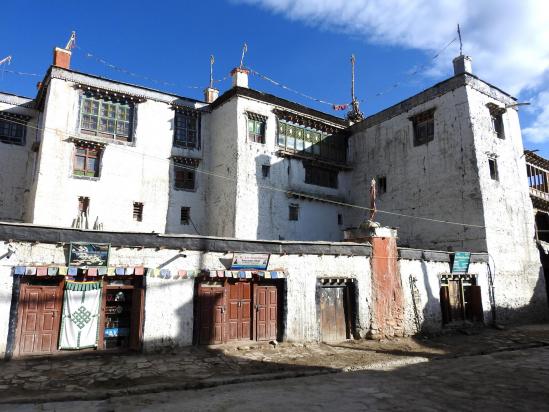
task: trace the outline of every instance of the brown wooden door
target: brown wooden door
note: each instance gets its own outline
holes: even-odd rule
[[[229,281],[227,286],[228,290],[228,312],[227,316],[228,328],[228,333],[227,340],[232,341],[247,340],[251,339],[251,282],[235,281]]]
[[[330,342],[341,341],[347,339],[347,333],[344,296],[345,296],[345,287],[322,287],[320,290],[320,327],[321,341],[326,342]]]
[[[277,339],[277,315],[278,311],[277,300],[277,290],[276,286],[262,286],[256,285],[255,296],[255,301],[256,315],[255,319],[256,327],[256,340],[260,341],[264,340],[268,341]]]
[[[202,344],[218,344],[224,342],[226,333],[224,288],[220,285],[213,286],[199,285],[198,292],[198,322],[199,334],[198,341]]]
[[[62,304],[62,288],[58,286],[45,286],[22,284],[20,289],[19,312],[19,335],[16,352],[18,356],[51,354],[57,350]]]
[[[461,284],[460,280],[448,280],[448,289],[450,309],[450,321],[454,322],[457,321],[464,321],[464,311]]]

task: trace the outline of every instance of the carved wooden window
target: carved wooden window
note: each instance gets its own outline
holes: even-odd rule
[[[433,140],[434,138],[434,114],[435,108],[416,115],[409,118],[413,123],[413,142],[414,146],[417,146],[425,144]]]
[[[85,94],[82,96],[81,109],[81,118],[80,127],[81,133],[86,134],[126,141],[132,141],[132,125],[134,110],[134,105],[124,101],[98,97],[90,94]]]

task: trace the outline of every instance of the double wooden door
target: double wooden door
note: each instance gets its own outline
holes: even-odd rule
[[[16,356],[37,355],[44,355],[51,354],[57,351],[62,305],[63,290],[61,281],[57,284],[51,285],[35,285],[28,283],[22,283],[20,289],[18,326],[15,352]]]
[[[249,281],[228,280],[215,283],[210,282],[200,284],[198,288],[197,318],[198,342],[202,344],[216,344],[234,341],[261,340],[273,340],[277,338],[277,320],[278,316],[277,287],[273,285],[263,285],[255,284]]]

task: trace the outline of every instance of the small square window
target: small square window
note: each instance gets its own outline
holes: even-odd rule
[[[496,180],[497,181],[499,180],[499,176],[497,164],[497,160],[494,158],[489,158],[488,160],[489,166],[490,176],[492,180]]]
[[[88,213],[89,209],[90,200],[89,197],[80,196],[78,199],[78,211],[81,213]]]
[[[180,224],[185,225],[189,225],[190,221],[190,207],[181,207],[180,216]]]
[[[270,170],[271,166],[269,165],[262,165],[262,177],[264,178],[268,178],[270,175]]]
[[[381,194],[386,193],[387,189],[387,184],[386,186],[387,181],[386,176],[379,176],[377,177],[378,185],[378,194]]]
[[[138,222],[142,222],[143,218],[143,210],[144,206],[143,203],[139,202],[134,202],[133,205],[133,220]]]
[[[292,221],[298,221],[299,215],[299,205],[295,204],[290,204],[289,209],[289,220]]]

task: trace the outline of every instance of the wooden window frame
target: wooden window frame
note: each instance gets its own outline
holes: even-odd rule
[[[266,121],[263,119],[247,117],[247,136],[248,142],[258,143],[261,144],[265,144]],[[252,131],[250,130],[250,126],[252,126]]]
[[[428,143],[434,140],[435,131],[434,118],[435,108],[433,108],[422,112],[409,118],[412,122],[413,126],[413,146],[420,146]]]
[[[28,122],[8,118],[4,117],[0,119],[0,142],[10,144],[18,145],[23,146],[26,142],[26,123]]]
[[[144,203],[142,202],[133,202],[133,220],[137,222],[141,222],[143,221]]]
[[[196,170],[193,170],[185,168],[178,168],[176,164],[174,167],[174,190],[195,191],[196,189]]]
[[[75,144],[75,148],[73,154],[73,176],[82,177],[99,177],[100,165],[102,150],[99,148],[86,146],[86,145]],[[83,169],[79,169],[77,165],[77,158],[83,158],[84,165]],[[88,168],[89,159],[95,159],[95,169]],[[79,150],[84,151],[84,153],[79,153]]]
[[[175,147],[179,147],[187,149],[199,149],[200,133],[200,119],[199,115],[194,115],[176,110],[174,118],[174,129],[173,144]],[[194,123],[194,128],[190,126]]]
[[[125,101],[116,101],[108,98],[95,96],[90,94],[84,93],[81,98],[80,115],[80,120],[79,125],[81,133],[121,141],[131,142],[133,139],[133,121],[135,113],[135,104]],[[112,127],[112,132],[108,130],[102,130],[104,121],[108,128]],[[126,130],[127,127],[127,133],[121,133],[120,130]],[[87,107],[89,102],[89,108]]]
[[[90,198],[86,196],[79,196],[78,199],[78,211],[81,213],[87,213],[89,209],[90,202]]]

